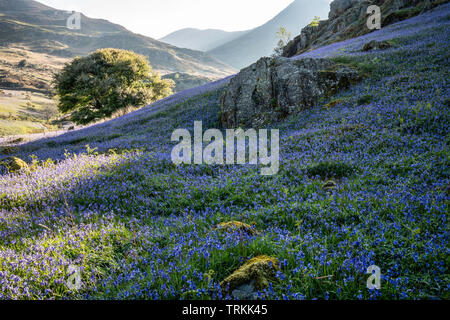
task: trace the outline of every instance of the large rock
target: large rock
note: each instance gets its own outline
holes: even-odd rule
[[[290,114],[295,113],[318,104],[321,97],[331,94],[357,80],[359,76],[357,71],[346,66],[336,64],[332,61],[327,59],[302,59],[294,61],[286,58],[262,58],[258,62],[243,70],[234,78],[230,82],[221,99],[221,123],[224,128],[250,127],[259,128],[272,121],[281,119]]]

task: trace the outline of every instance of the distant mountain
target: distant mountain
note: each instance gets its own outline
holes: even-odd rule
[[[97,49],[107,47],[131,50],[147,56],[154,69],[163,73],[169,73],[180,72],[217,79],[232,74],[235,70],[207,53],[186,49],[181,49],[145,36],[133,33],[121,26],[102,19],[91,19],[81,14],[81,30],[74,30],[66,28],[66,22],[71,13],[52,8],[32,0],[0,0],[0,47],[6,47],[19,44],[26,47],[32,51],[70,58],[79,55],[85,55]]]
[[[158,40],[182,48],[186,48],[194,50],[207,51],[214,49],[243,35],[249,31],[226,32],[222,30],[212,29],[203,30],[192,28],[186,28],[174,32]]]
[[[263,56],[268,56],[272,54],[279,40],[276,36],[276,33],[280,27],[284,27],[291,32],[293,37],[300,33],[301,29],[310,23],[315,16],[324,17],[328,17],[329,7],[329,0],[296,0],[284,10],[271,20],[265,24],[244,34],[239,37],[212,50],[207,51],[220,60],[236,68],[243,68],[255,62]]]

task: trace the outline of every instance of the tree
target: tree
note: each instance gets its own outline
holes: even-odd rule
[[[118,112],[133,106],[141,106],[161,99],[172,94],[173,80],[163,80],[158,73],[154,72],[146,58],[131,51],[115,49],[100,49],[86,57],[76,58],[70,63],[66,64],[62,71],[54,76],[54,85],[59,98],[58,109],[64,113],[70,113],[71,120],[78,124],[86,124],[109,117]]]
[[[51,104],[47,104],[43,107],[42,112],[42,114],[47,123],[49,123],[52,118],[54,117],[58,114],[58,110],[55,105]]]
[[[311,27],[318,27],[320,22],[320,18],[319,16],[315,16],[315,17],[311,23],[308,25]]]
[[[287,31],[288,30],[284,27],[279,27],[281,28],[277,31],[276,36],[280,39],[277,45],[277,46],[274,50],[274,56],[281,56],[283,52],[284,47],[290,42],[291,38],[291,33]]]

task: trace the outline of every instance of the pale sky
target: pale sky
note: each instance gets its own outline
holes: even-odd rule
[[[63,10],[70,10],[81,12],[91,18],[102,18],[121,25],[134,32],[158,39],[174,31],[188,27],[203,29],[221,29],[227,31],[238,31],[251,29],[263,24],[275,16],[294,0],[37,0],[40,2],[55,8]]]

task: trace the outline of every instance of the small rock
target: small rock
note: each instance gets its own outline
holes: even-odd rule
[[[327,181],[322,187],[323,190],[327,191],[331,191],[335,189],[336,189],[337,185],[335,181],[329,180],[331,181]]]
[[[249,284],[245,284],[240,286],[234,290],[232,291],[231,295],[235,298],[239,299],[240,300],[247,300],[256,299],[256,292],[254,289],[254,281],[251,281]]]
[[[248,235],[256,235],[257,231],[252,228],[252,226],[238,221],[231,221],[229,222],[224,222],[217,225],[217,229],[226,231],[226,232],[230,233],[238,231],[244,233]]]
[[[258,291],[262,290],[268,286],[271,281],[274,281],[276,271],[279,270],[279,262],[276,258],[263,255],[251,259],[225,279],[220,284],[225,294],[230,293],[237,298],[242,298],[247,299],[253,297],[256,293]]]
[[[5,147],[0,147],[0,153],[7,155],[13,154],[18,151],[18,148],[13,146],[3,146]]]
[[[27,169],[28,168],[28,164],[24,161],[21,159],[17,157],[6,157],[8,158],[1,159],[0,162],[0,166],[5,168],[11,173],[19,171],[23,169]]]
[[[335,107],[335,106],[344,102],[344,100],[340,99],[336,99],[324,105],[324,108],[330,108]]]
[[[367,43],[362,47],[362,51],[365,52],[370,51],[375,49],[378,50],[385,50],[391,47],[391,45],[390,43],[386,41],[382,41],[378,42],[378,41],[373,40]]]

